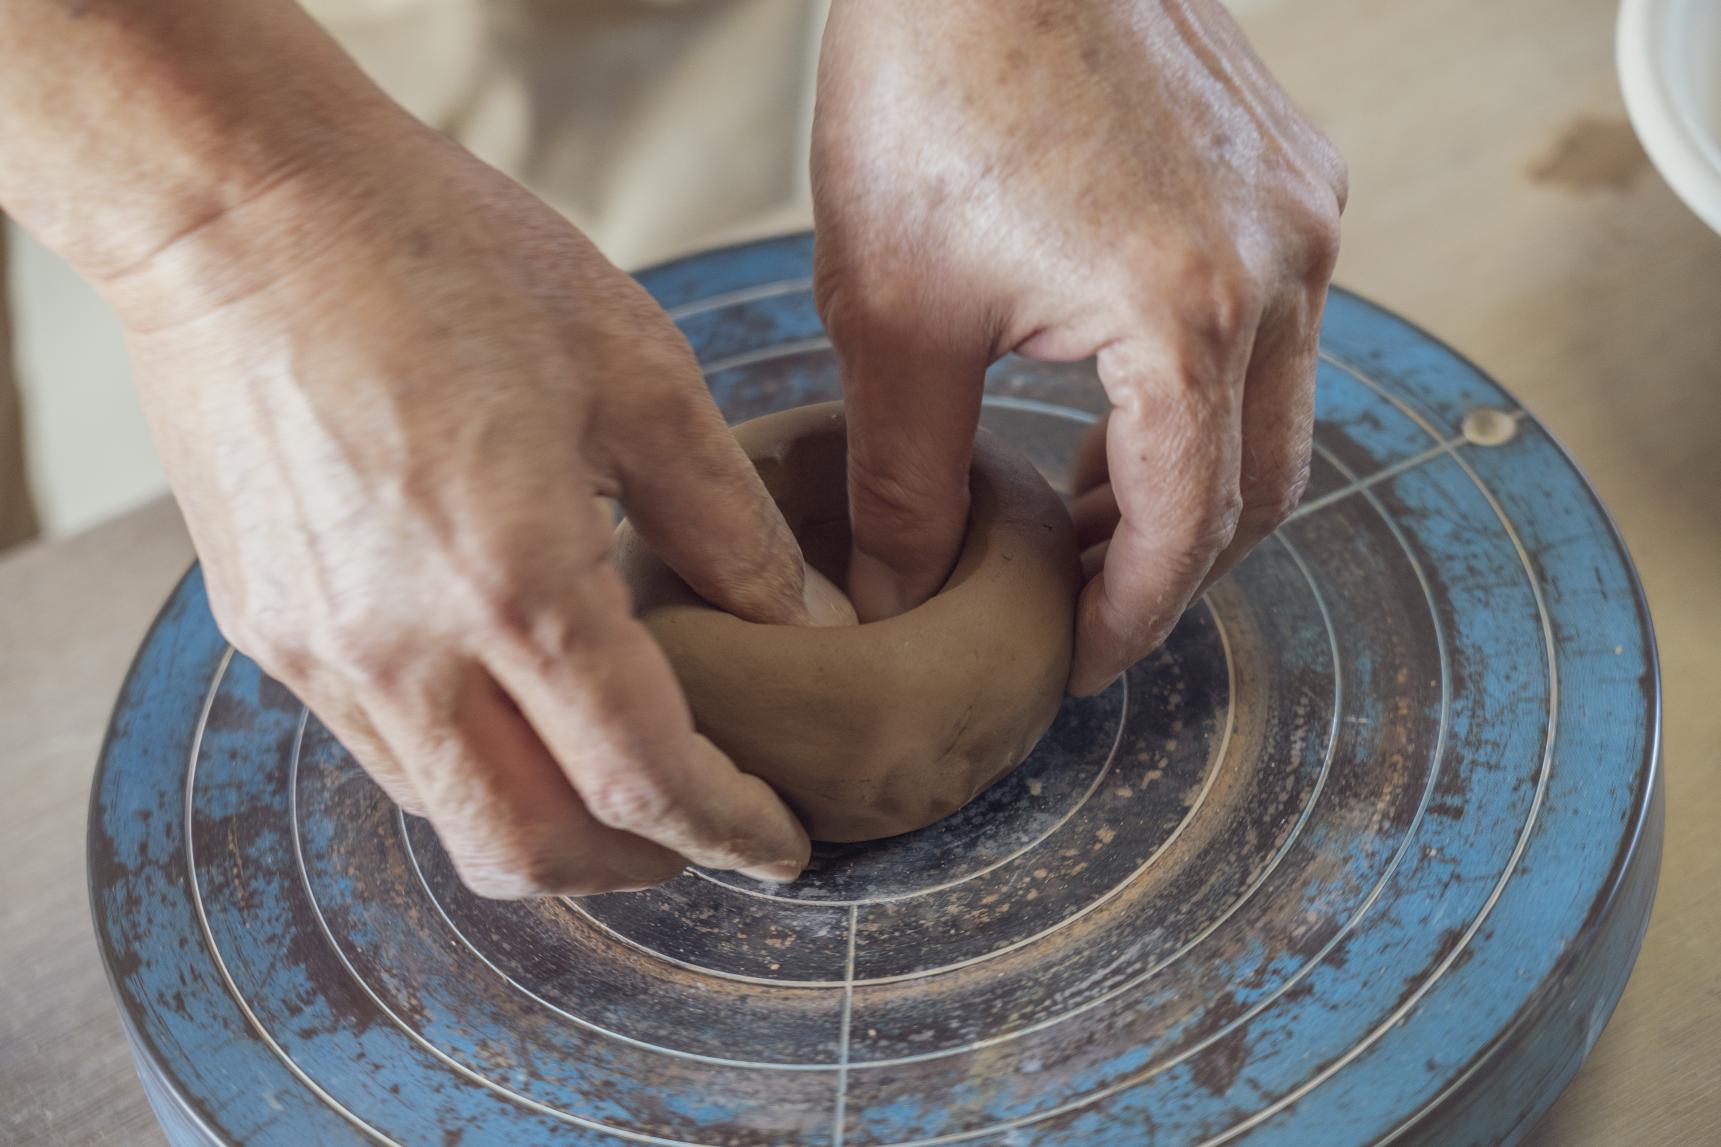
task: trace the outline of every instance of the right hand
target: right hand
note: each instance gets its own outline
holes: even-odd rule
[[[691,862],[783,881],[797,875],[809,855],[807,834],[773,792],[696,733],[669,664],[631,612],[628,594],[608,558],[613,524],[603,497],[619,499],[648,543],[709,601],[756,622],[853,622],[839,593],[806,570],[795,541],[713,404],[688,345],[645,292],[539,200],[448,142],[405,123],[341,170],[286,170],[231,211],[172,241],[145,262],[99,284],[120,311],[152,429],[201,558],[216,618],[235,646],[296,691],[395,800],[432,821],[466,883],[484,895],[582,894],[656,884]]]
[[[1072,508],[1084,559],[1070,692],[1096,694],[1165,639],[1190,602],[1292,513],[1306,484],[1312,445],[1318,332],[1348,187],[1344,161],[1319,129],[1291,104],[1218,0],[853,0],[835,5],[825,33],[812,151],[818,242],[814,290],[844,376],[854,545],[848,587],[865,621],[902,612],[937,592],[957,558],[967,519],[970,457],[988,365],[1008,351],[1055,362],[1090,358],[1113,410],[1081,453]]]

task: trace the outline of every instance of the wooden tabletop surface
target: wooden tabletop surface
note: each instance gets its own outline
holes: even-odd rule
[[[1574,452],[1614,512],[1639,563],[1660,634],[1665,692],[1668,831],[1660,894],[1642,957],[1620,1007],[1576,1081],[1529,1140],[1533,1147],[1697,1147],[1715,1142],[1721,1104],[1721,839],[1721,541],[1721,243],[1682,208],[1648,164],[1630,132],[1612,75],[1612,0],[1422,0],[1238,0],[1245,25],[1291,91],[1338,140],[1353,168],[1340,281],[1410,316],[1472,357],[1524,400]],[[145,627],[192,554],[172,506],[160,502],[77,538],[38,545],[0,560],[0,1143],[61,1146],[161,1144],[134,1076],[88,926],[83,859],[85,800],[108,709]]]

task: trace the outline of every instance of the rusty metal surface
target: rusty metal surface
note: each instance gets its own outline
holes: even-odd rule
[[[97,931],[152,1099],[175,1143],[1082,1144],[1508,1143],[1555,1097],[1607,1019],[1641,942],[1659,858],[1658,689],[1650,624],[1628,560],[1604,513],[1567,459],[1510,397],[1424,334],[1352,297],[1335,294],[1324,329],[1314,478],[1303,510],[1188,616],[1167,645],[1100,698],[1070,702],[1030,761],[961,813],[916,834],[866,845],[820,847],[810,874],[784,890],[694,870],[651,892],[507,905],[467,894],[425,823],[400,815],[295,699],[220,641],[194,569],[167,606],[122,693],[91,809],[91,879]],[[836,394],[836,372],[807,295],[808,240],[795,238],[700,256],[643,276],[689,334],[724,410],[735,420]],[[990,375],[984,422],[1019,443],[1056,480],[1103,400],[1087,366],[1004,361]]]

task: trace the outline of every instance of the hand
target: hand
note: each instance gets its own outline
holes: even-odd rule
[[[1095,693],[1163,640],[1189,603],[1294,509],[1309,473],[1317,335],[1346,193],[1345,167],[1332,146],[1289,102],[1215,0],[957,0],[929,5],[907,0],[838,1],[825,32],[813,142],[818,303],[841,363],[850,427],[850,497],[855,541],[848,589],[864,620],[900,612],[936,592],[958,552],[966,518],[968,466],[986,366],[1008,351],[1061,362],[1093,357],[1113,411],[1077,469],[1074,513],[1089,575],[1080,602],[1072,693]]]
[[[707,599],[749,619],[782,623],[842,620],[840,593],[807,574],[794,539],[716,411],[686,342],[640,287],[537,199],[443,140],[403,124],[337,171],[292,172],[103,287],[121,311],[147,412],[200,554],[217,620],[236,646],[297,692],[397,802],[430,818],[468,885],[487,895],[579,894],[649,885],[678,873],[687,861],[789,880],[808,858],[808,837],[772,791],[695,733],[669,664],[631,613],[627,593],[607,558],[614,526],[603,496],[618,499],[653,547]]]

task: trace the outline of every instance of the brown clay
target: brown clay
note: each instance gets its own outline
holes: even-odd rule
[[[676,669],[699,729],[745,770],[772,783],[817,840],[850,841],[893,835],[928,825],[964,804],[1020,762],[1050,725],[1060,705],[1070,666],[1079,564],[1070,517],[1056,494],[1024,457],[984,430],[976,441],[971,481],[972,507],[965,546],[944,588],[927,602],[897,617],[857,626],[818,628],[751,624],[708,605],[657,559],[624,522],[617,535],[617,561],[635,596],[636,609]],[[840,585],[848,548],[844,424],[841,403],[828,403],[765,416],[735,431],[814,567]]]

